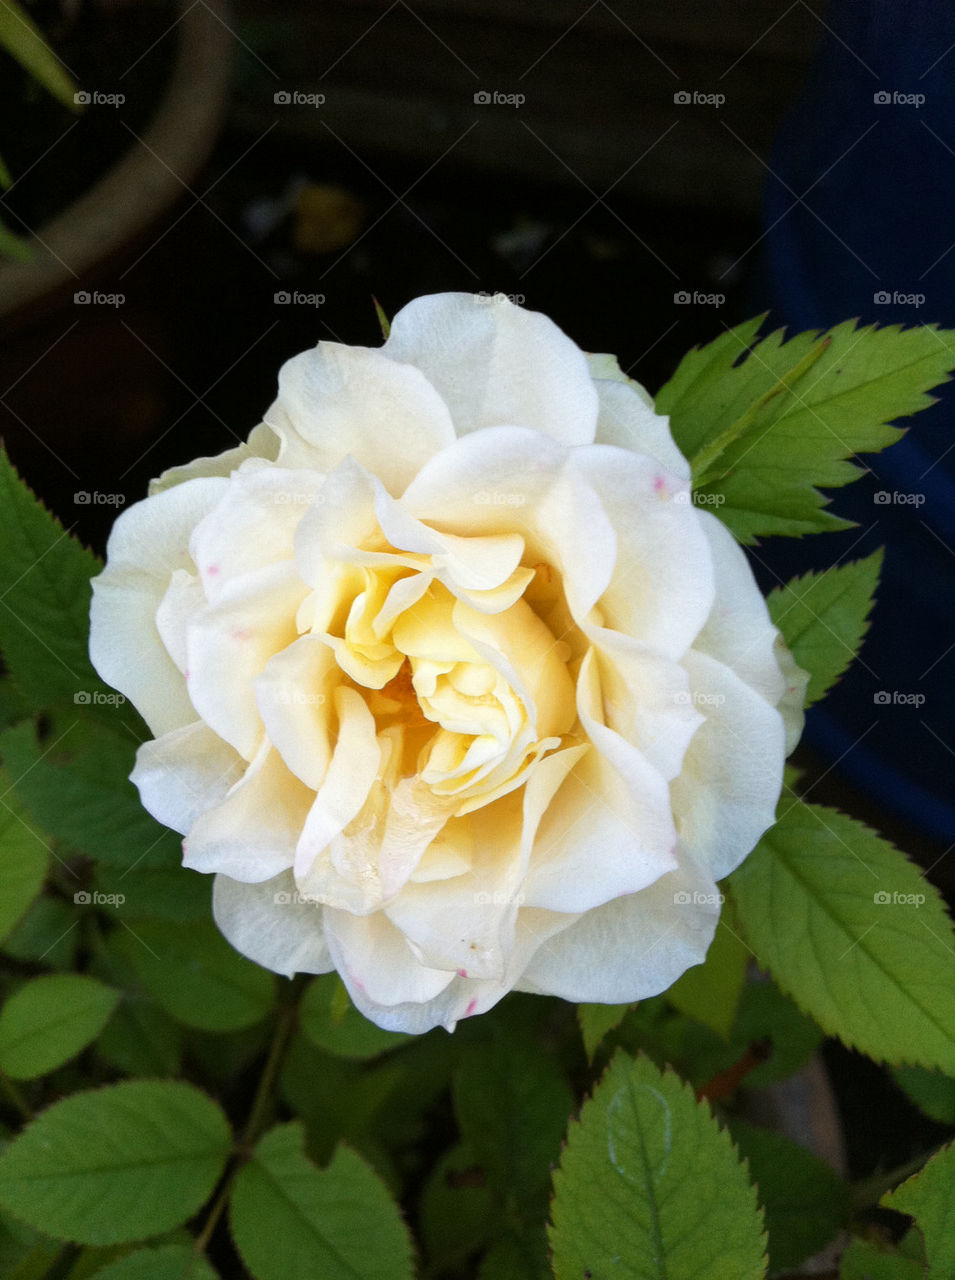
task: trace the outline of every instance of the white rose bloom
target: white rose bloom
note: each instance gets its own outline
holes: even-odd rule
[[[447,294],[419,298],[401,311],[379,350],[323,342],[281,368],[278,399],[244,446],[166,473],[148,498],[118,516],[93,596],[91,654],[99,673],[138,707],[156,738],[140,747],[133,779],[150,814],[183,834],[184,865],[216,876],[213,907],[219,928],[240,952],[278,973],[339,971],[357,1008],[382,1027],[415,1033],[487,1010],[512,988],[582,1001],[629,1002],[657,994],[705,957],[719,914],[716,881],[735,869],[774,820],[785,755],[798,736],[805,679],[782,646],[743,553],[719,520],[690,501],[689,468],[647,395],[606,356],[588,357],[548,319],[499,299]]]

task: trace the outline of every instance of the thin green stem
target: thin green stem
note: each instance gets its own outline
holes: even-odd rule
[[[249,1158],[252,1147],[265,1127],[273,1101],[273,1091],[291,1035],[296,1025],[298,1009],[298,998],[302,989],[300,980],[295,978],[290,997],[280,1011],[267,1058],[263,1068],[247,1120],[238,1143],[232,1165],[226,1175],[202,1229],[195,1242],[195,1250],[198,1255],[206,1250],[227,1204],[236,1175]]]

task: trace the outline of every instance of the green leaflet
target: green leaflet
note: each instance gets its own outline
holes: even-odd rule
[[[720,1129],[706,1104],[695,1101],[691,1088],[669,1070],[661,1072],[646,1058],[631,1059],[620,1051],[570,1127],[559,1167],[555,1173],[550,1236],[556,1280],[577,1280],[589,1274],[595,1280],[733,1280],[760,1280],[766,1274],[765,1237],[756,1193],[726,1131]]]
[[[0,12],[0,46],[17,59],[27,72],[64,105],[72,110],[76,109],[74,94],[75,85],[65,66],[49,47],[41,33],[28,15],[16,0],[5,0]]]
[[[794,801],[729,880],[743,933],[761,965],[826,1031],[877,1060],[916,1064],[955,1073],[955,935],[940,896],[905,856],[863,824],[830,809]]]
[[[947,1125],[955,1125],[955,1080],[936,1071],[930,1071],[920,1067],[907,1066],[893,1069],[891,1073],[896,1082],[914,1104],[928,1116],[939,1123]]]
[[[49,857],[45,841],[25,815],[11,788],[9,776],[4,770],[0,771],[0,870],[3,891],[0,895],[0,944],[6,939],[21,919],[42,888],[47,872]]]
[[[714,938],[703,964],[692,967],[666,992],[667,1001],[679,1010],[727,1039],[735,1021],[742,994],[749,951],[739,938],[737,922],[733,918],[731,904],[724,904]]]
[[[217,1280],[217,1274],[206,1259],[190,1245],[170,1244],[157,1247],[149,1247],[135,1250],[124,1257],[95,1272],[92,1280]]]
[[[921,1171],[882,1197],[880,1203],[884,1206],[913,1216],[924,1240],[929,1267],[928,1280],[950,1280],[955,1273],[955,1216],[952,1209],[955,1204],[955,1144],[950,1144],[936,1153]]]
[[[741,1154],[748,1161],[750,1176],[757,1187],[759,1200],[764,1210],[769,1242],[770,1271],[777,1271],[795,1267],[827,1244],[845,1223],[849,1214],[849,1197],[847,1185],[828,1165],[803,1147],[778,1133],[731,1119],[730,1130]]]
[[[0,595],[0,650],[12,675],[36,708],[46,707],[57,700],[72,702],[77,695],[92,702],[94,695],[106,689],[91,667],[88,655],[90,580],[101,569],[97,558],[73,539],[22,482],[0,446]]]
[[[930,405],[929,390],[943,381],[955,362],[949,333],[928,325],[903,331],[899,326],[857,328],[852,320],[837,326],[827,334],[803,333],[784,343],[782,329],[757,342],[761,316],[729,330],[707,346],[690,351],[655,399],[657,412],[669,414],[674,439],[693,467],[695,489],[721,498],[720,517],[744,544],[770,534],[796,535],[848,527],[847,522],[824,510],[827,500],[818,489],[838,487],[858,478],[859,468],[849,459],[860,453],[879,451],[897,440],[901,431],[887,424]]]
[[[220,1107],[196,1088],[183,1082],[132,1081],[72,1095],[41,1112],[0,1156],[0,1205],[39,1230],[60,1239],[96,1246],[138,1240],[180,1226],[206,1201],[221,1173],[230,1148],[230,1131]]]
[[[31,818],[69,848],[77,848],[98,861],[124,870],[176,866],[181,859],[180,838],[149,816],[142,807],[135,788],[128,778],[138,743],[119,725],[118,730],[82,715],[82,707],[55,712],[42,742],[38,738],[35,724],[28,719],[0,733],[0,754],[15,784],[14,792]]]
[[[318,1169],[303,1152],[304,1128],[299,1122],[274,1127],[259,1141],[252,1158],[237,1175],[230,1200],[230,1224],[235,1244],[255,1280],[371,1280],[412,1280],[411,1241],[397,1208],[383,1184],[358,1155],[341,1146],[327,1169]]]
[[[268,1015],[275,997],[275,976],[239,954],[225,940],[211,921],[179,925],[164,921],[137,920],[118,935],[117,947],[122,957],[131,964],[143,986],[167,1012],[188,1027],[217,1032],[234,1031],[257,1023]]]
[[[882,551],[878,550],[865,559],[829,569],[822,573],[807,573],[770,592],[767,603],[772,620],[780,630],[797,664],[811,674],[805,700],[807,706],[816,701],[835,683],[857,653],[868,628],[868,616],[873,604],[882,562]]]
[[[511,1221],[520,1220],[532,1225],[541,1222],[546,1210],[550,1165],[557,1157],[567,1118],[573,1107],[573,1098],[565,1075],[555,1061],[532,1042],[509,1035],[498,1035],[494,1039],[475,1043],[462,1056],[453,1076],[454,1105],[462,1137],[474,1153],[493,1193]]]
[[[116,1007],[121,994],[90,977],[76,974],[64,974],[38,977],[24,984],[8,998],[0,1012],[0,1069],[15,1079],[30,1079],[49,1073],[79,1053],[100,1033]]]
[[[581,1034],[588,1060],[592,1061],[599,1046],[607,1034],[620,1024],[631,1006],[627,1004],[613,1005],[590,1003],[582,1003],[577,1006],[577,1013]]]

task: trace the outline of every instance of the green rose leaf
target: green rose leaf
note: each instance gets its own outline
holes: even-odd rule
[[[769,1241],[770,1272],[796,1267],[812,1254],[823,1248],[845,1224],[849,1214],[849,1195],[847,1185],[826,1163],[801,1146],[780,1134],[733,1119],[730,1124],[730,1131],[741,1155],[748,1161],[750,1176],[757,1188],[759,1201],[763,1208]]]
[[[924,1240],[927,1259],[929,1264],[928,1280],[950,1280],[955,1273],[955,1215],[952,1210],[955,1203],[955,1142],[937,1152],[922,1170],[882,1197],[881,1204],[886,1207],[913,1216]]]
[[[233,1031],[253,1025],[267,1016],[273,1005],[276,990],[274,975],[240,955],[225,940],[211,921],[179,925],[164,921],[137,920],[121,933],[117,946],[122,956],[131,964],[143,986],[167,1012],[188,1027],[217,1032]]]
[[[219,1106],[193,1086],[183,1082],[129,1081],[74,1095],[54,1104],[35,1118],[0,1156],[0,1206],[52,1237],[84,1244],[101,1245],[135,1241],[176,1228],[194,1214],[210,1195],[223,1170],[232,1143],[228,1125]]]
[[[40,503],[18,475],[0,445],[0,586],[0,645],[7,667],[34,707],[45,707],[57,700],[73,702],[74,696],[87,697],[106,688],[91,667],[88,655],[90,581],[101,567],[96,557],[80,545]]]
[[[180,837],[160,825],[143,809],[136,790],[128,777],[133,765],[137,742],[121,724],[116,730],[101,722],[83,719],[80,708],[55,713],[42,742],[38,740],[35,723],[26,720],[0,734],[0,756],[15,782],[13,790],[32,819],[69,848],[78,849],[94,859],[123,869],[178,865],[181,859]]]
[[[868,616],[873,604],[882,561],[882,551],[878,550],[865,559],[829,569],[822,573],[808,573],[770,592],[767,603],[772,620],[780,630],[797,664],[811,674],[806,694],[806,706],[817,701],[839,678],[858,652],[868,627]]]
[[[862,473],[849,459],[857,454],[882,450],[900,437],[900,430],[887,424],[896,418],[917,412],[933,402],[926,392],[941,382],[954,365],[952,335],[929,325],[903,330],[898,326],[856,328],[854,320],[842,323],[824,335],[808,331],[785,342],[782,329],[757,341],[760,316],[729,330],[707,346],[690,351],[655,399],[657,412],[670,415],[674,440],[691,462],[695,489],[720,501],[719,515],[743,544],[769,534],[797,535],[849,527],[847,522],[824,509],[827,501],[818,489],[844,486]]]
[[[76,908],[57,897],[40,896],[31,905],[15,928],[2,945],[4,953],[23,962],[42,965],[54,969],[68,969],[73,966],[79,939],[79,915]]]
[[[562,1069],[533,1042],[503,1035],[470,1046],[455,1070],[453,1081],[454,1104],[462,1137],[473,1151],[489,1185],[510,1216],[539,1224],[546,1211],[550,1164],[557,1159],[569,1112],[573,1109],[573,1097]]]
[[[852,1240],[840,1259],[839,1280],[925,1280],[925,1263],[910,1245],[910,1238],[919,1235],[913,1230],[903,1240],[899,1249],[892,1249],[867,1240],[856,1238]]]
[[[941,1124],[955,1126],[955,1080],[936,1071],[930,1071],[923,1068],[906,1066],[892,1069],[891,1073],[896,1082],[914,1104],[926,1115]]]
[[[720,921],[704,963],[688,969],[666,993],[667,1001],[681,1012],[693,1018],[726,1039],[734,1024],[743,990],[746,966],[751,953],[738,937],[738,924],[733,920],[731,904],[723,904]]]
[[[615,1005],[592,1003],[582,1003],[577,1006],[577,1013],[581,1034],[588,1060],[592,1062],[597,1049],[608,1033],[620,1024],[630,1008],[630,1004],[619,1004]]]
[[[550,1236],[556,1280],[577,1280],[589,1274],[595,1280],[727,1280],[759,1280],[766,1275],[765,1234],[755,1191],[726,1131],[720,1129],[706,1104],[697,1102],[690,1088],[670,1070],[661,1072],[647,1058],[632,1059],[619,1052],[576,1120],[571,1123],[559,1168],[555,1173]]]
[[[32,1079],[54,1070],[84,1049],[101,1032],[116,1007],[121,994],[88,976],[63,974],[38,977],[26,983],[10,996],[0,1011],[0,1069],[15,1079]]]
[[[383,1280],[410,1280],[413,1274],[410,1236],[386,1187],[358,1155],[341,1146],[326,1169],[320,1169],[304,1155],[304,1127],[298,1122],[275,1127],[260,1140],[251,1159],[237,1175],[230,1200],[230,1223],[234,1241],[254,1280]]]
[[[48,849],[43,839],[23,813],[22,808],[11,790],[7,774],[0,769],[0,877],[4,889],[0,897],[0,942],[5,940],[23,916],[42,888],[46,876],[49,858]]]
[[[203,1255],[199,1254],[193,1246],[180,1244],[139,1248],[94,1273],[92,1280],[218,1280],[217,1273]]]
[[[955,1073],[955,934],[940,896],[905,856],[863,824],[830,809],[792,802],[729,881],[744,935],[762,965],[785,991],[828,1032],[877,1060],[915,1064]]]

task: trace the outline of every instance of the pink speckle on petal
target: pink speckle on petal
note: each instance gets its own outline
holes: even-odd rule
[[[467,1006],[463,1016],[468,1017],[472,1015],[477,1005],[477,999],[473,998]]]
[[[231,638],[238,642],[245,642],[252,638],[254,631],[250,628],[234,629],[231,633]]]
[[[659,474],[655,476],[654,483],[654,491],[659,494],[666,489],[666,481],[664,477]]]
[[[206,573],[207,571],[208,576],[213,577],[218,575],[220,571],[220,566],[217,564],[212,564],[207,567]]]
[[[366,994],[365,984],[358,978],[352,977],[352,982],[356,989],[362,994]]]
[[[467,971],[464,969],[459,969],[456,971],[458,976],[464,979],[468,977]]]

